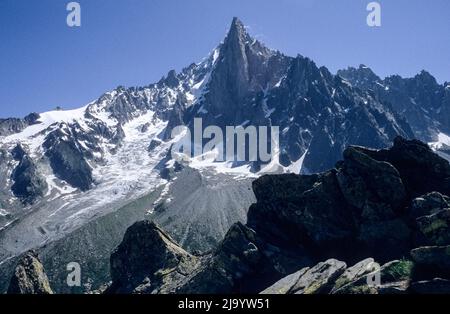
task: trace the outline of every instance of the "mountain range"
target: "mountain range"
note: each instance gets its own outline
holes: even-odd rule
[[[178,73],[172,70],[159,81],[148,86],[127,88],[120,86],[79,109],[33,113],[22,119],[14,118],[0,120],[0,275],[0,290],[6,289],[10,275],[19,256],[30,249],[38,250],[54,288],[61,292],[82,292],[92,290],[109,280],[109,254],[120,242],[127,228],[135,222],[144,219],[154,220],[190,253],[204,253],[214,248],[235,222],[246,223],[248,209],[256,200],[251,184],[255,179],[267,173],[312,174],[332,169],[350,144],[378,149],[389,147],[396,137],[416,138],[426,142],[445,159],[450,151],[450,83],[439,84],[426,70],[410,79],[395,75],[382,79],[366,66],[341,70],[334,74],[305,56],[292,57],[271,49],[249,35],[242,22],[234,17],[225,39],[201,62],[191,64]],[[202,118],[203,126],[278,126],[280,130],[279,151],[270,163],[223,161],[195,157],[180,161],[173,158],[170,148],[180,139],[171,137],[171,131],[181,124],[192,129],[195,118]],[[65,286],[66,264],[74,261],[83,265],[85,285],[78,289]]]

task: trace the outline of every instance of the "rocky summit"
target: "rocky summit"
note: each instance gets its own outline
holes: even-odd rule
[[[242,293],[287,294],[368,294],[419,293],[450,293],[450,239],[449,200],[450,164],[421,142],[397,137],[390,149],[374,150],[354,146],[348,147],[333,170],[313,175],[266,175],[254,181],[253,186],[257,201],[249,208],[247,224],[235,223],[215,249],[206,254],[192,254],[187,252],[153,222],[147,221],[137,222],[128,229],[121,243],[110,257],[112,282],[105,293]],[[422,178],[401,166],[406,164],[412,169],[422,169]]]

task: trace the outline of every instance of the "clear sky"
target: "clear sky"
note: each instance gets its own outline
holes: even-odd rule
[[[423,69],[429,70],[441,83],[450,80],[450,0],[379,0],[382,7],[382,27],[372,29],[366,25],[366,6],[371,0],[120,0],[79,0],[81,7],[81,28],[69,28],[66,23],[66,6],[69,0],[0,0],[0,117],[23,116],[32,111],[43,112],[59,106],[66,108],[80,107],[119,85],[130,86],[142,86],[157,81],[171,69],[179,70],[193,62],[199,62],[223,39],[233,16],[238,16],[249,28],[250,33],[270,47],[294,56],[298,53],[311,58],[319,65],[325,65],[332,71],[352,65],[366,64],[382,77],[392,74],[412,76]]]

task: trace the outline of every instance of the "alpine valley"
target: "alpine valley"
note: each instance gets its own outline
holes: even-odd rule
[[[18,263],[25,258],[33,265],[38,254],[54,293],[88,293],[108,284],[108,292],[154,291],[155,287],[144,284],[136,288],[138,281],[124,284],[127,250],[145,239],[167,249],[161,255],[173,254],[195,278],[174,278],[177,287],[159,285],[158,292],[205,292],[211,287],[200,285],[214,273],[212,264],[237,245],[231,242],[242,237],[259,239],[254,243],[275,243],[294,252],[294,243],[288,243],[289,236],[307,233],[312,251],[337,249],[334,240],[347,241],[356,216],[347,212],[336,217],[326,211],[335,203],[365,212],[366,227],[374,231],[373,216],[384,216],[398,232],[410,228],[396,222],[404,215],[398,211],[423,194],[434,191],[446,194],[444,181],[430,165],[429,170],[436,178],[436,186],[429,185],[430,191],[414,186],[407,171],[396,163],[404,152],[406,161],[418,150],[450,174],[446,159],[450,159],[450,89],[450,83],[439,84],[426,70],[409,79],[395,75],[382,79],[366,66],[341,70],[334,74],[303,55],[292,57],[271,49],[249,35],[241,21],[235,17],[225,38],[201,63],[193,63],[177,73],[173,70],[159,81],[143,87],[118,87],[79,109],[32,113],[24,118],[0,119],[0,293],[7,290]],[[269,164],[250,162],[216,162],[213,151],[181,161],[172,157],[171,147],[181,139],[170,135],[179,124],[192,128],[195,118],[202,118],[203,126],[279,126],[279,150]],[[338,195],[335,177],[338,171],[339,186],[349,186],[369,177],[364,168],[389,177],[388,181],[376,181],[368,189],[381,185],[398,189],[395,196],[380,187],[367,204],[351,193]],[[289,222],[289,214],[274,214],[273,206],[289,206],[290,202],[323,209],[323,217],[316,213],[304,217],[300,231]],[[298,270],[330,257],[316,252],[313,259],[299,259],[298,250],[274,264],[295,273],[296,281],[309,270]],[[72,262],[80,263],[82,271],[82,287],[69,287],[66,283],[67,265]],[[397,256],[389,251],[399,247],[405,252],[415,247],[400,240],[385,244],[389,249],[384,255],[376,251],[369,252],[380,261],[387,262]],[[254,292],[268,287],[287,273],[280,270],[272,279],[242,290]],[[390,208],[388,214],[367,215],[367,210],[377,201]],[[341,275],[345,268],[338,260],[327,260],[324,265]],[[293,200],[286,194],[296,186],[301,193],[312,192],[301,201],[293,198],[304,196],[291,191]],[[354,262],[367,257],[363,254],[349,257]],[[228,292],[237,290],[220,287],[211,291]],[[447,204],[448,199],[440,194],[441,202]],[[304,174],[307,181],[297,182]],[[265,250],[275,247],[264,244]],[[342,253],[332,257],[349,256]]]

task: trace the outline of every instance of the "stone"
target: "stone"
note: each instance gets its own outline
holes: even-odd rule
[[[27,155],[23,155],[22,158],[17,166],[13,171],[11,178],[14,182],[11,187],[13,194],[21,200],[23,204],[29,205],[35,203],[39,198],[43,197],[48,186],[45,180],[39,172],[37,167],[31,158]]]
[[[300,270],[281,279],[271,286],[259,293],[264,294],[287,294],[293,287],[298,281],[300,277],[304,275],[309,269],[308,267],[307,267]]]
[[[445,209],[437,212],[428,216],[424,216],[417,219],[417,223],[420,230],[425,236],[432,244],[440,246],[445,245],[450,245],[450,209]]]
[[[378,268],[371,272],[358,277],[353,281],[344,285],[337,289],[333,290],[333,294],[370,294],[393,293],[401,293],[405,292],[408,286],[408,283],[412,275],[413,264],[407,260],[395,260],[385,264],[380,268],[374,265],[375,268]]]
[[[21,258],[15,270],[10,282],[7,294],[53,294],[53,293],[43,267],[35,251],[29,251]]]
[[[412,250],[410,254],[413,261],[415,262],[416,268],[415,272],[418,279],[424,279],[436,277],[443,277],[446,279],[450,279],[450,245],[448,246],[433,246],[423,247],[417,248]]]
[[[329,259],[328,261],[322,262],[311,268],[306,271],[297,281],[294,285],[287,293],[304,294],[316,294],[327,293],[330,291],[335,280],[345,271],[346,267],[346,263],[333,259]]]
[[[333,288],[331,291],[332,294],[345,285],[358,279],[365,275],[366,275],[380,268],[379,264],[375,262],[373,258],[368,258],[361,261],[351,267],[347,268],[342,275],[338,278],[334,284]]]
[[[450,199],[449,197],[438,192],[431,192],[416,198],[412,200],[411,205],[409,211],[410,216],[415,219],[424,216],[430,215],[436,213],[436,212],[446,208],[450,208]]]

